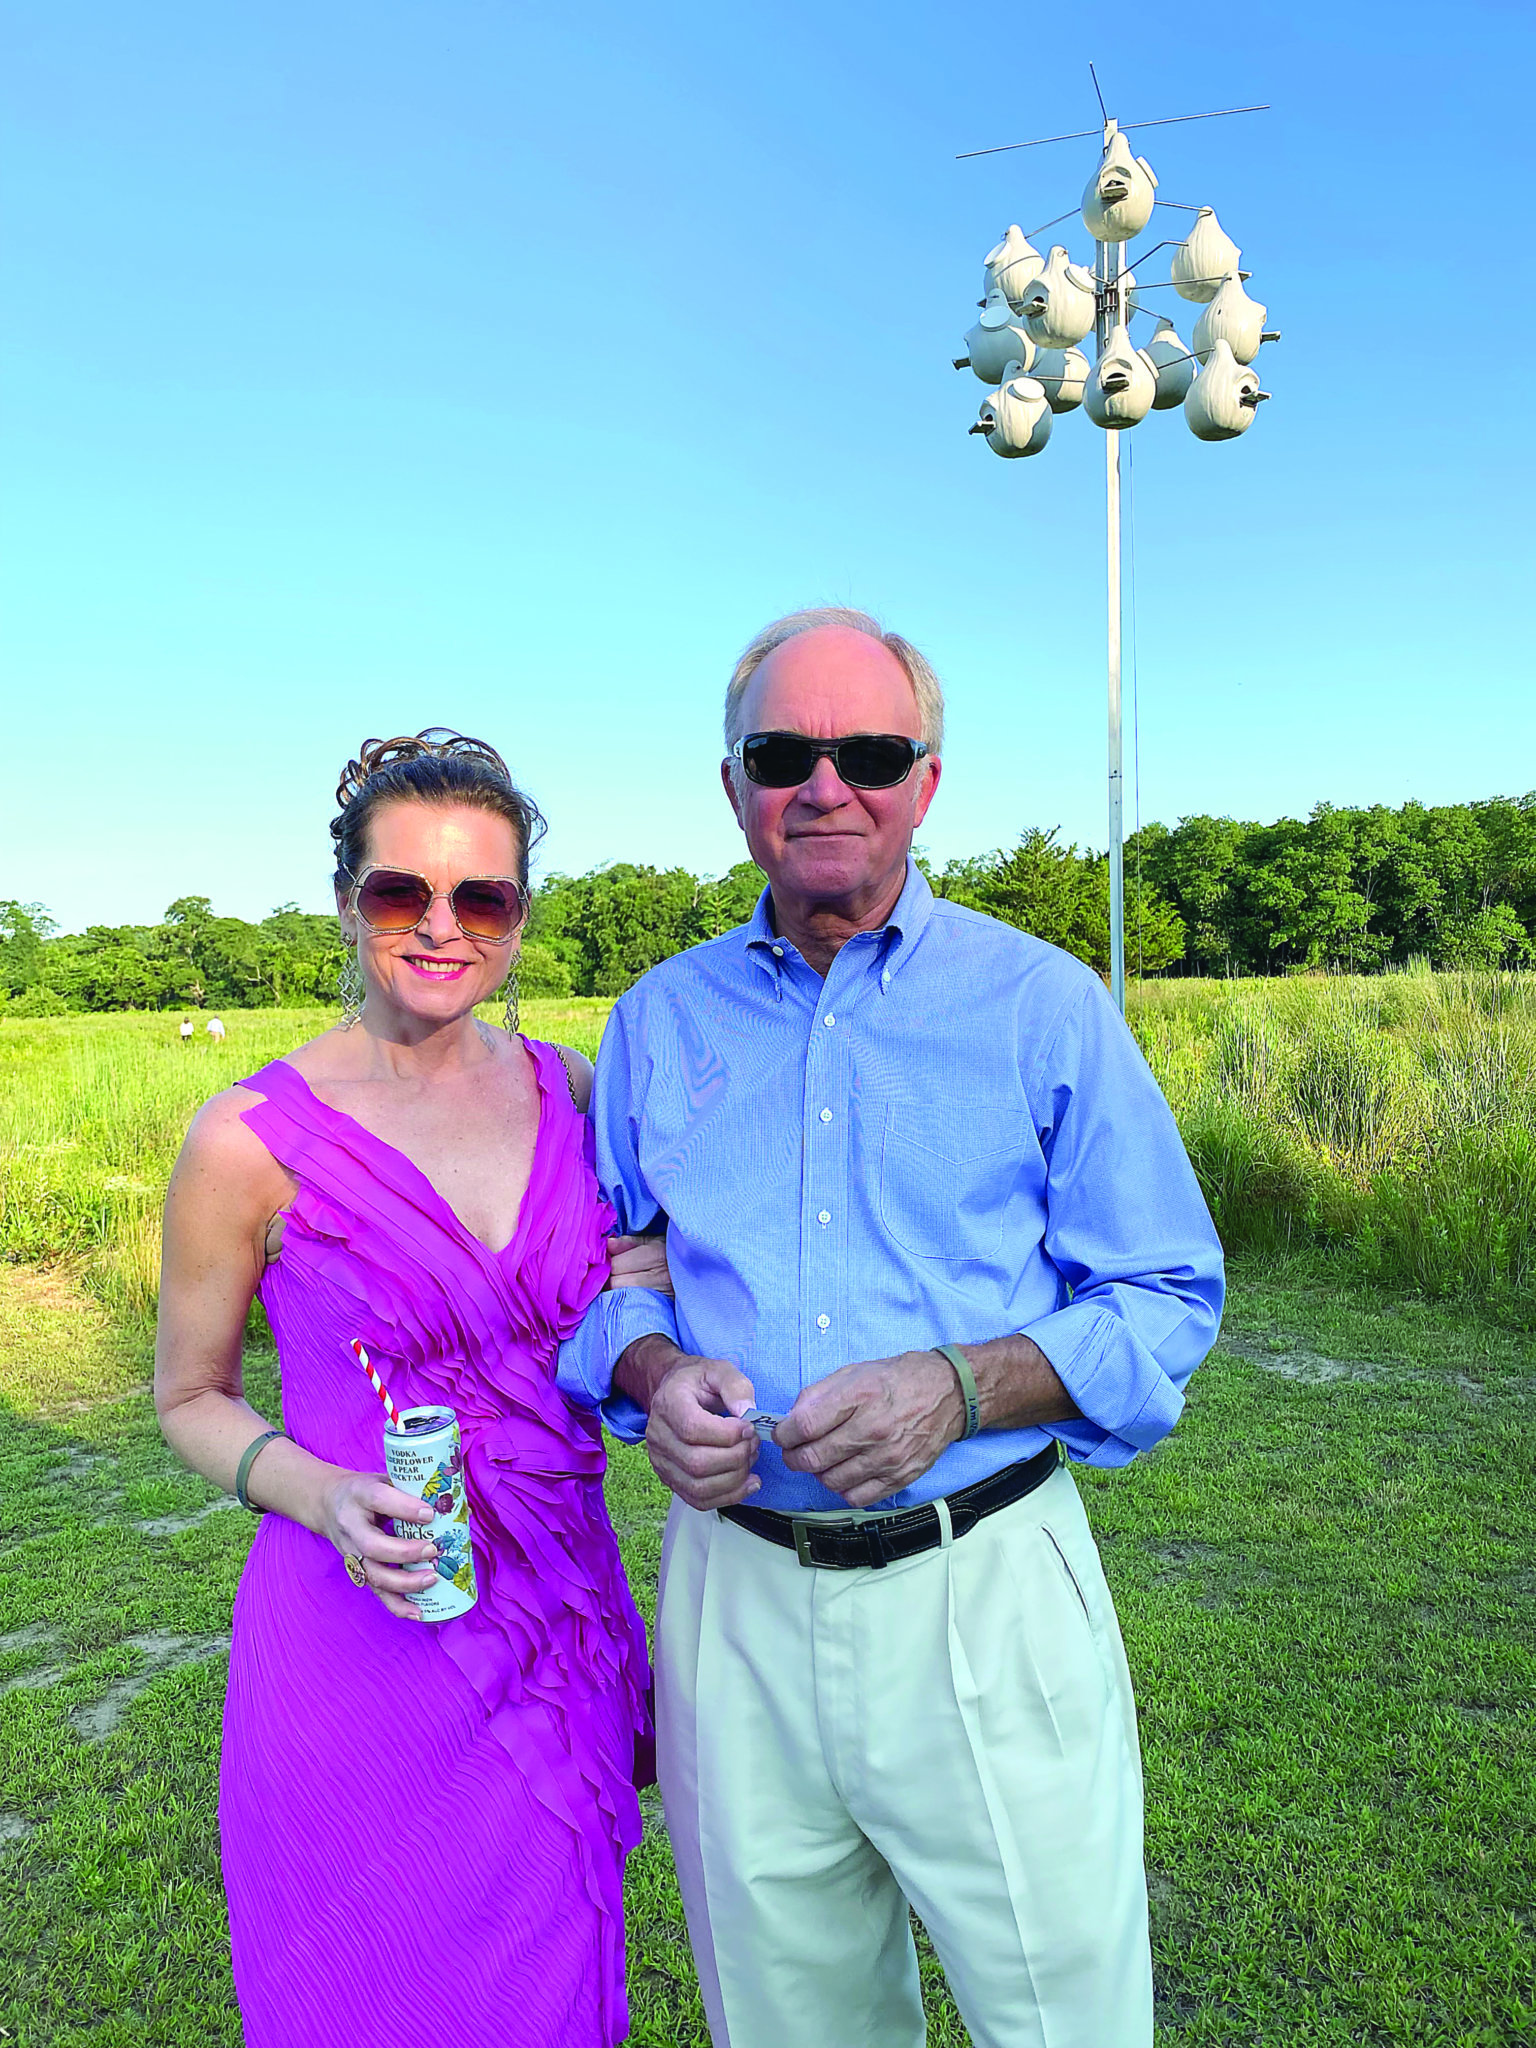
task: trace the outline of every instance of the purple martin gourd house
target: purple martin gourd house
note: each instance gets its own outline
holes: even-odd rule
[[[1105,433],[1108,528],[1109,845],[1111,988],[1124,1009],[1123,783],[1121,731],[1121,511],[1120,436],[1155,412],[1181,407],[1190,431],[1201,441],[1230,441],[1247,433],[1267,395],[1253,364],[1262,344],[1280,339],[1266,324],[1267,307],[1248,295],[1240,251],[1211,208],[1163,198],[1151,163],[1134,153],[1122,124],[1109,116],[1099,93],[1103,128],[998,146],[1009,151],[1100,135],[1102,158],[1082,193],[1081,219],[1095,245],[1092,266],[1074,262],[1065,243],[1052,243],[1044,256],[1031,240],[1072,217],[1066,213],[1026,233],[1012,224],[985,257],[980,320],[965,337],[966,353],[953,361],[990,386],[970,430],[1002,458],[1038,455],[1050,440],[1054,417],[1079,408]],[[1142,281],[1129,268],[1127,244],[1148,231],[1159,208],[1194,217],[1182,239],[1165,237],[1134,253]],[[1188,343],[1180,336],[1166,292],[1202,308]],[[1127,123],[1125,128],[1160,126],[1265,110],[1247,107]],[[1171,247],[1167,278],[1153,279],[1150,260]],[[1140,318],[1153,322],[1151,337],[1139,342],[1132,323]],[[1092,359],[1078,346],[1091,338]]]

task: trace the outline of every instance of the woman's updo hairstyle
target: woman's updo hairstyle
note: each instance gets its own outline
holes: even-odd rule
[[[330,825],[337,861],[335,887],[344,894],[367,862],[367,841],[371,819],[381,807],[400,801],[474,807],[504,818],[513,828],[517,844],[517,877],[527,891],[529,853],[547,828],[534,801],[516,787],[500,754],[488,744],[443,728],[429,728],[416,735],[363,741],[357,758],[348,763],[335,790],[340,812]]]

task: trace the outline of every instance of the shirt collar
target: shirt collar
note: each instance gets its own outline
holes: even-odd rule
[[[883,926],[868,935],[878,941],[882,964],[881,983],[886,987],[903,958],[908,956],[931,916],[934,899],[930,885],[909,852],[905,880],[901,894]],[[746,950],[772,971],[780,969],[789,942],[781,939],[774,929],[771,914],[771,889],[765,888],[745,929]]]

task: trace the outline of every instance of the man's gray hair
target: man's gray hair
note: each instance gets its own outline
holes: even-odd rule
[[[879,622],[867,613],[849,608],[827,607],[798,611],[781,618],[764,628],[741,654],[727,688],[724,716],[724,737],[728,752],[741,737],[742,706],[752,677],[767,655],[793,637],[824,627],[841,627],[863,633],[885,647],[897,659],[913,690],[919,716],[921,738],[934,756],[942,755],[945,705],[942,685],[927,659],[901,635],[885,631]]]

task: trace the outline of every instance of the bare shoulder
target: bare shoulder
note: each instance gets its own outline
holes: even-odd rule
[[[259,1092],[239,1083],[210,1098],[195,1114],[177,1160],[174,1179],[184,1187],[194,1182],[202,1195],[234,1200],[242,1208],[248,1203],[254,1210],[279,1206],[289,1190],[289,1179],[255,1131],[244,1120],[244,1113],[264,1100]]]
[[[582,1113],[586,1113],[590,1097],[594,1073],[593,1063],[576,1049],[560,1044],[557,1049],[566,1067],[576,1108]]]
[[[353,1078],[360,1047],[364,1042],[362,1033],[351,1038],[338,1027],[332,1027],[281,1056],[284,1063],[297,1071],[306,1082]],[[242,1106],[250,1107],[249,1100]]]

